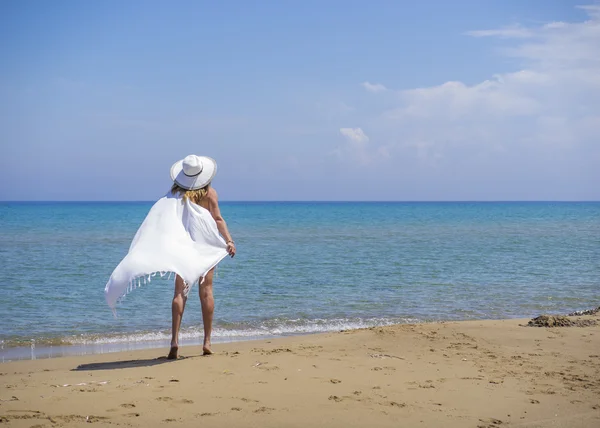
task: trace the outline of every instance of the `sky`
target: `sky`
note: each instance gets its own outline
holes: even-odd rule
[[[169,166],[191,153],[216,158],[219,171],[213,182],[221,200],[399,201],[600,200],[600,2],[563,0],[263,1],[81,1],[3,0],[0,6],[0,200],[156,200],[170,188]]]

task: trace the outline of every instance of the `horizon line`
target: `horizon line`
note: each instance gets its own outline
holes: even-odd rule
[[[230,200],[225,199],[218,201],[222,203],[504,203],[527,202],[556,202],[560,203],[567,202],[577,203],[588,202],[600,202],[600,200],[584,199],[585,200],[558,199],[554,200],[546,199],[502,199],[494,200],[444,199],[436,200],[432,199],[422,200],[362,200],[277,200],[271,200],[267,199],[263,200]],[[154,203],[158,200],[68,200],[0,200],[0,203]]]

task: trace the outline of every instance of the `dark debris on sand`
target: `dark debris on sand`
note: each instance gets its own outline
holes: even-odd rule
[[[597,324],[596,320],[569,319],[568,317],[564,316],[556,315],[558,316],[550,315],[542,315],[532,319],[528,322],[527,326],[534,327],[583,327],[592,326]]]

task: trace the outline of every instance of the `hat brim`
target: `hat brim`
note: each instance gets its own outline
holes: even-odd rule
[[[196,190],[204,187],[210,183],[216,174],[217,170],[217,165],[215,160],[209,157],[202,156],[198,156],[202,162],[202,169],[201,173],[195,176],[189,176],[184,173],[183,168],[183,160],[178,161],[173,164],[170,171],[171,179],[179,186],[187,190]]]

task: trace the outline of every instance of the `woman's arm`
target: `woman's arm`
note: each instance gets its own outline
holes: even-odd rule
[[[220,234],[221,234],[226,241],[227,245],[227,250],[231,257],[235,256],[236,251],[235,244],[228,230],[226,222],[221,215],[218,203],[218,195],[215,189],[211,187],[208,191],[207,197],[208,201],[208,205],[209,211],[215,221]]]

